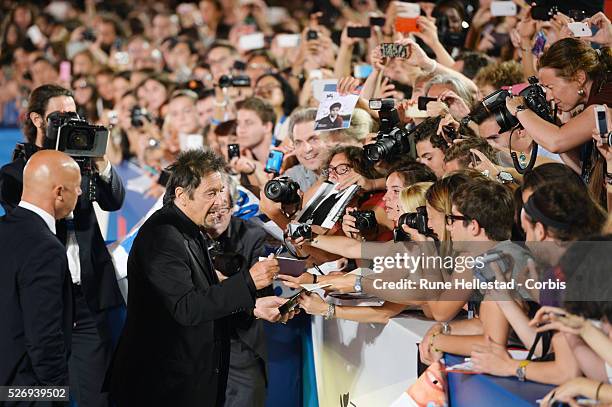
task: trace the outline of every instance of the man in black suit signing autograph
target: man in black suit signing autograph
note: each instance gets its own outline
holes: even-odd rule
[[[72,313],[71,281],[65,248],[56,236],[56,220],[66,217],[74,208],[81,193],[81,176],[78,164],[66,154],[48,150],[34,154],[25,167],[23,178],[23,193],[17,207],[0,222],[0,256],[2,263],[0,270],[0,308],[3,314],[3,321],[0,325],[0,386],[69,386],[68,359],[71,343]]]
[[[192,150],[181,154],[169,170],[171,174],[167,186],[166,204],[149,218],[142,226],[135,240],[128,259],[128,279],[130,290],[126,323],[110,372],[111,396],[122,406],[223,406],[228,371],[231,328],[242,320],[257,317],[277,322],[281,317],[277,308],[287,300],[274,297],[256,298],[256,291],[270,285],[277,272],[274,267],[243,270],[220,282],[210,258],[207,241],[200,229],[213,205],[220,206],[224,197],[222,175],[225,162],[211,151]]]

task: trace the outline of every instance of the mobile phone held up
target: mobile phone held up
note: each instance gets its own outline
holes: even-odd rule
[[[417,24],[417,19],[420,15],[421,12],[419,3],[405,3],[401,2],[397,4],[398,6],[397,12],[398,12],[395,22],[395,28],[397,32],[406,33],[416,32],[420,31],[420,30]]]
[[[603,137],[607,135],[609,131],[607,124],[607,107],[602,105],[594,107],[596,126],[601,137]]]
[[[240,156],[240,149],[239,144],[229,144],[227,148],[228,148],[228,161],[230,161],[235,157],[239,158]]]
[[[349,27],[351,26],[347,27],[347,36],[350,38],[370,38],[371,34],[371,27],[367,26]]]
[[[279,174],[282,164],[284,153],[280,151],[276,150],[271,150],[268,157],[264,171],[268,173]]]
[[[384,43],[380,45],[381,53],[382,57],[389,58],[406,58],[406,59],[410,57],[410,48],[406,46],[401,44],[391,43]]]

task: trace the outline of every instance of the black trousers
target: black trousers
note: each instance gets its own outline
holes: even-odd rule
[[[247,346],[238,339],[232,338],[231,343],[230,364],[226,392],[225,407],[263,407],[265,403],[266,391],[266,384],[264,367],[263,365],[264,361],[260,358]]]
[[[78,407],[109,407],[109,395],[101,391],[107,369],[110,363],[112,355],[112,344],[110,338],[102,339],[97,326],[96,319],[90,310],[79,285],[73,285],[74,310],[75,320],[73,324],[71,353],[69,361],[69,376],[71,397],[77,403]]]

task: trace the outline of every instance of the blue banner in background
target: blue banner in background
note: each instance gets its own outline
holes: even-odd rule
[[[11,161],[12,155],[14,149],[16,144],[25,141],[25,139],[20,129],[16,128],[0,128],[0,167],[3,166]],[[5,213],[4,209],[0,205],[0,216],[3,216]]]

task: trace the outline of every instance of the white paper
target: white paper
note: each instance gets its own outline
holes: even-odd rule
[[[239,40],[239,48],[244,51],[254,50],[257,49],[261,49],[265,47],[264,34],[260,32],[257,33],[241,36]]]
[[[320,131],[327,131],[348,128],[352,118],[352,114],[360,95],[351,94],[340,96],[337,90],[337,79],[334,84],[325,84],[323,88],[323,94],[318,109],[315,121],[315,130]]]

